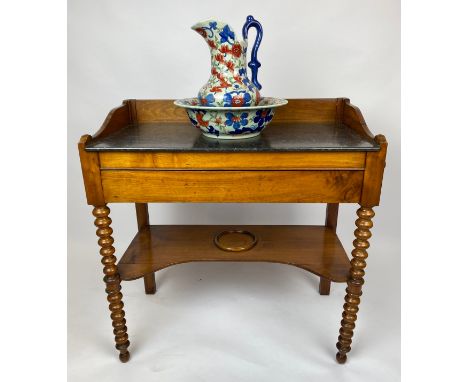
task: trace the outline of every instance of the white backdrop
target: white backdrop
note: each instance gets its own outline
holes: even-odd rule
[[[69,371],[70,381],[119,380],[125,377],[163,381],[307,381],[319,377],[323,380],[399,381],[400,324],[400,4],[395,0],[278,1],[274,0],[224,2],[202,1],[180,1],[69,0],[68,63],[68,218],[68,241]],[[381,204],[376,211],[364,292],[353,348],[346,366],[336,364],[334,357],[345,285],[333,283],[330,297],[318,296],[318,279],[300,269],[274,264],[189,264],[176,266],[157,273],[158,293],[154,296],[144,296],[142,280],[123,284],[132,354],[131,363],[120,365],[113,344],[112,328],[108,314],[91,209],[86,203],[76,145],[81,135],[96,132],[109,110],[128,98],[180,98],[194,96],[209,76],[209,53],[205,41],[189,28],[197,21],[211,17],[228,22],[239,36],[247,14],[252,14],[263,25],[264,35],[258,56],[262,64],[259,75],[263,95],[287,98],[347,97],[360,108],[372,132],[385,134],[389,147]],[[278,204],[234,205],[204,204],[154,204],[149,208],[152,224],[323,224],[325,207],[321,205]],[[136,225],[133,205],[110,205],[118,256],[127,247],[135,232]],[[350,250],[352,245],[356,205],[341,205],[338,232],[346,249]]]

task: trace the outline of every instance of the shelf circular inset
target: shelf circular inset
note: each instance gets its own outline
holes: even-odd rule
[[[224,231],[216,235],[214,239],[214,242],[217,247],[222,250],[232,252],[240,252],[247,251],[254,247],[257,243],[257,239],[255,235],[249,231],[241,230],[227,230],[229,231]]]

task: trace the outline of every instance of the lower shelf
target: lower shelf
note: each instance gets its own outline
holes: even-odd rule
[[[281,226],[275,225],[259,226],[179,225],[156,225],[146,227],[138,232],[118,264],[119,272],[122,280],[131,280],[139,278],[149,273],[177,264],[195,261],[249,261],[283,263],[299,267],[336,282],[343,282],[347,280],[350,262],[335,232],[325,226]],[[217,235],[228,230],[242,230],[250,232],[256,239],[256,245],[246,251],[236,252],[231,252],[220,249],[215,245],[214,240]]]

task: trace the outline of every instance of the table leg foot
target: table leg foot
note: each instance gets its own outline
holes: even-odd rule
[[[123,363],[125,363],[129,361],[130,357],[130,352],[127,350],[125,350],[124,353],[120,353],[119,356],[120,361]]]
[[[372,235],[370,231],[373,225],[372,220],[375,214],[372,208],[360,207],[357,212],[358,218],[356,221],[357,230],[353,231],[356,239],[352,242],[354,247],[352,254],[351,266],[346,289],[345,303],[343,307],[343,311],[337,346],[338,352],[336,358],[339,363],[344,363],[347,357],[346,355],[351,349],[351,345],[360,302],[360,297],[362,294],[362,285],[365,283],[363,277],[365,273],[364,270],[366,266],[367,250],[369,246],[368,240]]]
[[[122,362],[128,361],[130,356],[128,350],[129,344],[125,316],[124,305],[122,301],[121,282],[116,263],[115,250],[113,246],[114,240],[112,236],[113,231],[110,225],[112,221],[109,216],[110,210],[106,205],[102,206],[96,206],[93,210],[93,214],[96,218],[94,223],[97,228],[96,234],[99,238],[98,243],[101,248],[100,253],[102,257],[101,262],[104,266],[103,271],[105,275],[103,279],[106,285],[107,300],[109,303],[109,309],[111,313],[112,324],[114,328],[113,332],[115,337],[116,348],[120,353],[119,357]]]
[[[155,294],[157,290],[156,285],[155,276],[154,271],[153,273],[145,275],[144,274],[144,279],[145,293],[148,294]]]
[[[330,293],[331,281],[328,279],[321,277],[320,278],[319,291],[320,295],[329,295]]]
[[[336,355],[336,359],[339,364],[344,364],[346,362],[347,358],[346,354],[345,354],[338,352]]]

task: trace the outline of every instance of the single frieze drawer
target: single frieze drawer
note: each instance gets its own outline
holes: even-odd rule
[[[147,171],[103,170],[101,174],[104,197],[109,202],[136,202],[140,203],[157,202],[290,202],[294,203],[307,202],[329,203],[336,202],[347,203],[358,202],[360,198],[364,171],[342,171],[332,170],[310,171]]]

